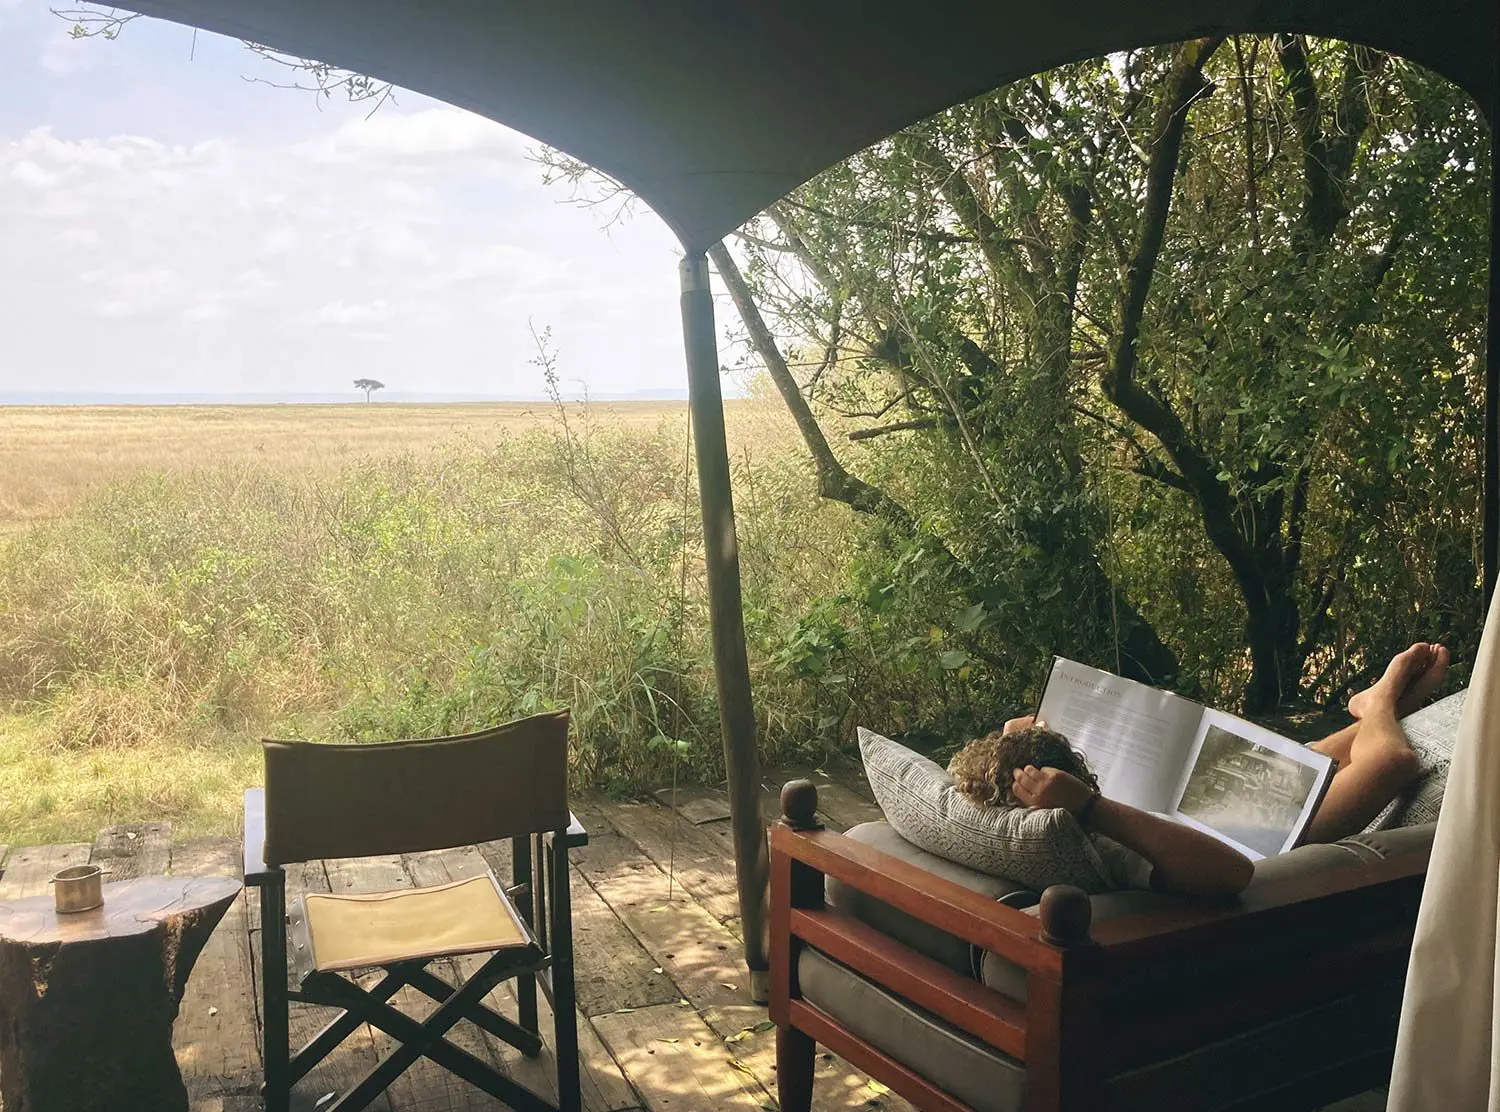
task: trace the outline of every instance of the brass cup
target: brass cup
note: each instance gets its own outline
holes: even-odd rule
[[[94,909],[102,906],[102,869],[92,865],[80,865],[66,868],[55,874],[52,879],[56,909],[59,914],[77,913]]]

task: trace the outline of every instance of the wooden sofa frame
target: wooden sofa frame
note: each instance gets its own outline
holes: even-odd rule
[[[771,1017],[777,1025],[778,1086],[782,1112],[808,1112],[817,1043],[831,1050],[926,1111],[969,1112],[969,1107],[863,1039],[799,994],[798,953],[809,946],[1025,1066],[1024,1109],[1028,1112],[1135,1107],[1183,1108],[1182,1091],[1143,1095],[1140,1084],[1124,1097],[1105,1082],[1296,1014],[1404,978],[1429,854],[1414,852],[1254,886],[1234,901],[1204,901],[1092,923],[1092,904],[1080,889],[1057,885],[1043,892],[1038,914],[1027,914],[819,825],[815,785],[805,780],[789,783],[781,794],[783,815],[771,830]],[[824,902],[826,878],[834,878],[894,908],[1009,960],[1025,971],[1026,1004],[954,971]],[[1325,1068],[1290,1079],[1258,1078],[1240,1108],[1307,1109],[1380,1085],[1388,1078],[1395,1033],[1393,1022],[1388,1035],[1330,1055]]]

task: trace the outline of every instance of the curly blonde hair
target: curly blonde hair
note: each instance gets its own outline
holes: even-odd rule
[[[1098,792],[1098,778],[1089,767],[1083,755],[1074,749],[1063,735],[1044,726],[1034,726],[1008,734],[996,731],[971,741],[951,759],[948,769],[958,791],[971,801],[981,806],[1022,805],[1012,792],[1014,769],[1029,765],[1055,768],[1070,773]]]

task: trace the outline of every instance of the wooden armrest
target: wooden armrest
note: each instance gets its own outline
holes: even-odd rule
[[[838,834],[822,830],[798,831],[781,822],[772,828],[771,851],[805,864],[918,919],[983,948],[994,951],[1027,969],[1057,973],[1062,967],[1062,951],[1045,939],[1041,920],[896,857]]]
[[[281,880],[283,876],[281,868],[267,866],[263,859],[265,835],[265,792],[263,788],[246,789],[244,800],[244,825],[243,846],[244,856],[243,875],[246,886],[258,887]]]
[[[1374,862],[1317,871],[1250,888],[1233,901],[1198,901],[1109,920],[1093,928],[1093,938],[1110,957],[1137,958],[1198,943],[1230,943],[1266,932],[1299,936],[1331,930],[1346,932],[1350,923],[1370,927],[1380,918],[1413,916],[1420,900],[1429,858],[1428,848]]]
[[[579,819],[570,811],[570,823],[564,835],[566,847],[571,849],[587,845],[589,841],[588,834]],[[550,844],[554,834],[549,832],[546,836]]]

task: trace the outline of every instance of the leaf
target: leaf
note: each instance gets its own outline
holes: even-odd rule
[[[888,1087],[876,1080],[870,1079],[867,1083],[870,1090],[878,1095],[887,1095],[891,1092]]]
[[[969,662],[969,656],[964,650],[954,650],[947,650],[939,654],[938,661],[943,668],[949,670],[957,670]]]
[[[986,610],[983,603],[975,603],[961,612],[955,620],[954,625],[956,629],[962,632],[971,632],[977,629],[983,622],[986,616]]]
[[[730,1067],[753,1078],[755,1077],[754,1073],[748,1066],[734,1058],[727,1060]]]
[[[664,1043],[675,1044],[680,1042],[680,1039],[676,1037],[662,1037],[655,1040]]]
[[[655,974],[663,974],[664,971],[662,966],[656,966],[658,967],[653,967],[652,972]]]
[[[738,991],[738,987],[737,985],[725,982],[720,982],[721,986],[731,991]]]

